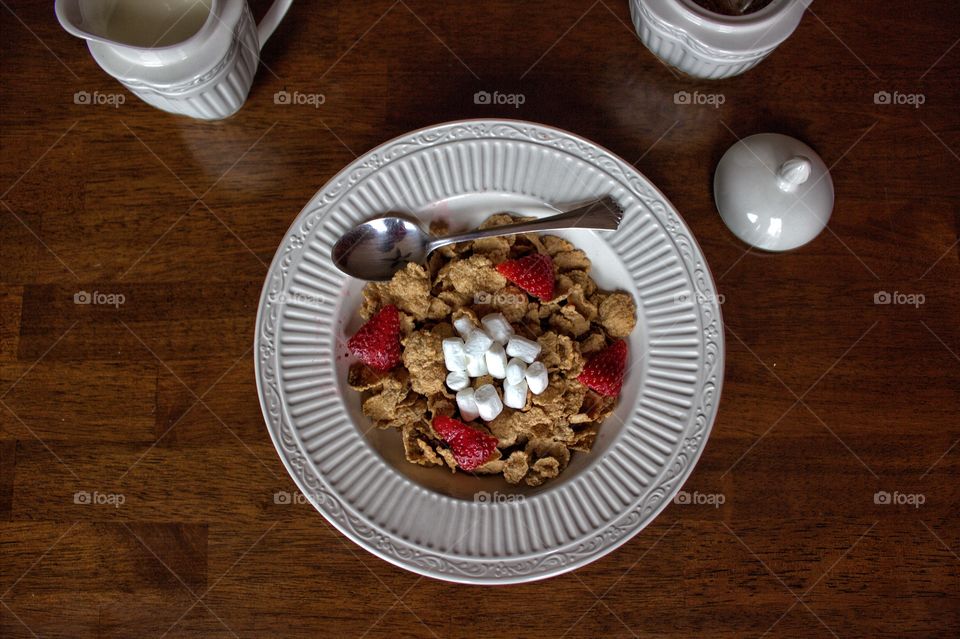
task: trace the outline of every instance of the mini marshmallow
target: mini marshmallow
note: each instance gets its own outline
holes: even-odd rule
[[[504,383],[503,388],[503,403],[507,406],[516,409],[523,409],[526,403],[528,385],[526,381],[521,380],[519,384]]]
[[[474,399],[480,418],[486,421],[490,421],[496,418],[503,410],[503,405],[495,387],[491,384],[484,384],[475,390]]]
[[[507,358],[504,347],[495,341],[485,355],[485,361],[488,373],[495,378],[502,379],[506,377],[506,372]]]
[[[512,326],[506,319],[502,313],[492,313],[482,317],[481,322],[488,335],[496,342],[502,345],[506,345],[510,338],[514,333]]]
[[[483,356],[494,342],[487,333],[480,329],[474,329],[469,333],[468,337],[464,340],[465,344],[465,350],[468,354],[478,356]]]
[[[479,377],[487,374],[488,372],[485,355],[481,354],[477,356],[468,353],[466,356],[466,370],[469,377]]]
[[[527,367],[525,362],[515,357],[510,359],[507,365],[505,375],[507,383],[516,385],[523,381]]]
[[[538,342],[516,335],[509,338],[506,348],[507,356],[519,358],[527,364],[531,364],[535,361],[541,350],[541,346]]]
[[[548,372],[544,364],[540,361],[536,361],[526,368],[525,376],[526,384],[534,395],[538,395],[544,391],[547,387],[549,382]]]
[[[448,371],[461,371],[467,369],[467,362],[463,339],[455,338],[447,338],[442,341],[442,348],[445,366]]]
[[[451,371],[446,378],[446,384],[452,391],[459,391],[469,386],[470,384],[470,379],[466,371]]]
[[[462,339],[466,339],[471,331],[475,330],[476,328],[472,321],[467,316],[463,316],[453,321],[453,326]]]
[[[467,422],[475,420],[480,415],[477,404],[475,400],[475,392],[473,388],[467,387],[457,392],[456,397],[457,404],[462,420]]]

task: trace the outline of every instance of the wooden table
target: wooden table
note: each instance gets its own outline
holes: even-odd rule
[[[416,0],[297,3],[268,46],[250,100],[238,115],[220,124],[186,120],[148,108],[98,69],[81,42],[61,31],[47,0],[4,1],[2,15],[0,206],[0,637],[89,637],[540,637],[955,636],[960,626],[960,381],[960,118],[960,11],[953,2],[817,2],[792,37],[755,71],[716,84],[679,77],[656,61],[635,38],[625,1],[437,3]],[[698,236],[724,297],[728,363],[720,413],[702,459],[684,489],[723,504],[671,504],[655,522],[619,550],[571,574],[524,586],[489,588],[450,585],[404,572],[366,553],[330,527],[308,503],[276,504],[274,494],[294,490],[263,425],[253,377],[253,320],[266,267],[293,217],[316,190],[355,155],[407,130],[451,119],[496,116],[529,119],[572,130],[635,162],[671,199]],[[710,178],[720,155],[739,137],[762,131],[786,132],[814,145],[832,169],[838,198],[829,229],[811,244],[784,256],[749,251],[726,230],[713,208]],[[281,90],[324,95],[323,105],[275,105]],[[480,90],[523,95],[521,106],[474,104]],[[723,96],[720,106],[676,104],[677,91]],[[923,105],[876,104],[876,91],[923,96]],[[97,93],[105,104],[75,104],[79,92]],[[74,303],[81,291],[100,294],[96,304]],[[895,295],[891,304],[874,303],[881,290]]]

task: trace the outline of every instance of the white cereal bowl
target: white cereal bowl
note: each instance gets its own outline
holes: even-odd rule
[[[691,76],[706,79],[720,79],[734,76],[749,70],[765,58],[795,30],[811,0],[774,0],[767,6],[754,13],[741,16],[728,16],[715,13],[698,5],[692,0],[629,0],[634,25],[641,40],[651,52],[667,64]]]
[[[714,284],[702,252],[680,216],[662,194],[632,166],[592,142],[563,131],[527,122],[503,120],[471,120],[438,125],[404,135],[361,156],[324,186],[299,214],[277,251],[266,280],[258,309],[255,364],[260,400],[269,433],[287,469],[301,491],[330,523],[366,550],[407,570],[444,580],[480,584],[520,583],[560,574],[604,556],[644,528],[666,507],[692,470],[706,443],[716,414],[722,384],[724,356],[723,325]],[[563,475],[537,488],[511,486],[498,477],[480,477],[407,463],[397,431],[375,429],[361,411],[358,394],[345,383],[350,360],[344,342],[358,328],[362,283],[340,273],[330,261],[331,246],[348,228],[388,210],[405,211],[425,221],[444,219],[454,230],[474,227],[489,214],[519,206],[551,212],[545,205],[580,202],[609,193],[626,212],[620,228],[615,232],[565,231],[562,235],[584,250],[593,261],[592,276],[602,288],[626,290],[637,300],[638,325],[629,338],[629,368],[617,408],[601,426],[592,452],[575,453]]]

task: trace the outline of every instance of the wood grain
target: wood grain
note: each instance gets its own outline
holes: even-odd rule
[[[673,637],[953,637],[960,631],[960,285],[959,7],[947,2],[815,3],[794,35],[755,71],[717,84],[680,77],[657,62],[634,36],[624,1],[433,3],[422,0],[298,3],[264,50],[262,66],[246,107],[228,122],[204,123],[168,116],[137,101],[97,68],[83,44],[60,30],[48,1],[20,0],[0,9],[0,463],[0,637],[95,637]],[[489,116],[524,118],[576,131],[638,165],[670,198],[696,233],[724,296],[728,364],[720,413],[704,455],[684,490],[724,498],[721,506],[671,504],[655,522],[621,549],[573,573],[534,584],[496,588],[454,586],[392,568],[345,539],[307,504],[276,504],[275,493],[295,490],[265,432],[256,396],[251,348],[257,300],[267,265],[292,219],[311,195],[355,155],[408,130],[450,119]],[[737,138],[761,131],[785,132],[810,142],[832,168],[838,197],[828,233],[786,256],[750,252],[727,231],[713,209],[710,177],[718,159]],[[324,94],[321,107],[273,104],[279,90]],[[479,90],[523,94],[519,108],[474,104]],[[118,108],[74,104],[77,90],[124,95]],[[719,108],[675,104],[680,90],[723,95]],[[879,90],[925,96],[921,107],[874,104]],[[923,294],[922,306],[873,304],[878,291]],[[121,306],[74,304],[79,291],[124,295]],[[920,505],[874,503],[878,491],[923,497]],[[111,503],[75,503],[82,492]]]

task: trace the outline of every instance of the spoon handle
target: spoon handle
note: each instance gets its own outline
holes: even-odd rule
[[[426,250],[427,254],[443,246],[455,243],[475,240],[483,238],[544,231],[576,228],[596,230],[616,230],[623,216],[623,212],[617,203],[608,196],[569,211],[540,219],[450,235],[433,239],[427,245]]]

